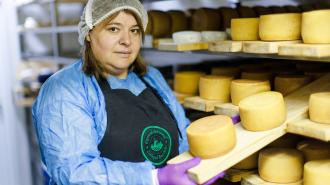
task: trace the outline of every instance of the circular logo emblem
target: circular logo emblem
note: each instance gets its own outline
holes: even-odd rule
[[[145,128],[144,129],[141,136],[141,150],[144,157],[155,165],[161,165],[166,161],[169,156],[171,149],[172,143],[170,135],[167,130],[157,126],[149,126]]]

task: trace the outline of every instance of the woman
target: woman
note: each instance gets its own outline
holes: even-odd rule
[[[42,159],[53,184],[158,184],[162,185],[177,184],[196,184],[187,176],[187,170],[200,162],[200,158],[194,158],[186,162],[175,165],[166,165],[166,161],[188,149],[185,129],[188,123],[183,110],[160,73],[155,68],[146,67],[139,56],[139,52],[148,20],[146,11],[138,0],[89,0],[83,13],[79,27],[79,40],[83,47],[83,59],[71,65],[52,76],[43,86],[33,107],[33,117],[41,149]]]

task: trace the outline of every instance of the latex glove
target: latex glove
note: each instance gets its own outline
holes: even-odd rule
[[[218,179],[224,177],[225,176],[225,172],[222,172],[220,173],[206,182],[202,185],[210,185],[217,181]]]
[[[240,116],[241,115],[237,115],[232,117],[231,118],[233,122],[233,124],[236,124],[240,122],[241,121]]]
[[[201,160],[201,158],[197,157],[194,158],[189,160],[181,163],[175,164],[169,164],[162,168],[159,168],[158,171],[157,178],[158,176],[159,185],[197,185],[188,175],[187,170],[199,164]]]

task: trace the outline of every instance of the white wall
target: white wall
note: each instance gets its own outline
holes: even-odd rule
[[[31,173],[29,152],[29,148],[23,113],[21,110],[14,106],[13,96],[12,91],[15,80],[15,69],[19,61],[19,51],[18,36],[16,28],[16,14],[13,0],[0,0],[0,23],[1,27],[0,32],[0,79],[0,102],[1,106],[0,111],[0,184],[9,185],[31,185]]]

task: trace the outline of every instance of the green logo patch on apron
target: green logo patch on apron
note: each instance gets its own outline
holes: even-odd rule
[[[141,150],[144,157],[155,165],[162,165],[168,158],[171,152],[172,143],[170,135],[167,130],[164,129],[158,126],[149,126],[145,128],[144,129],[141,136]]]

